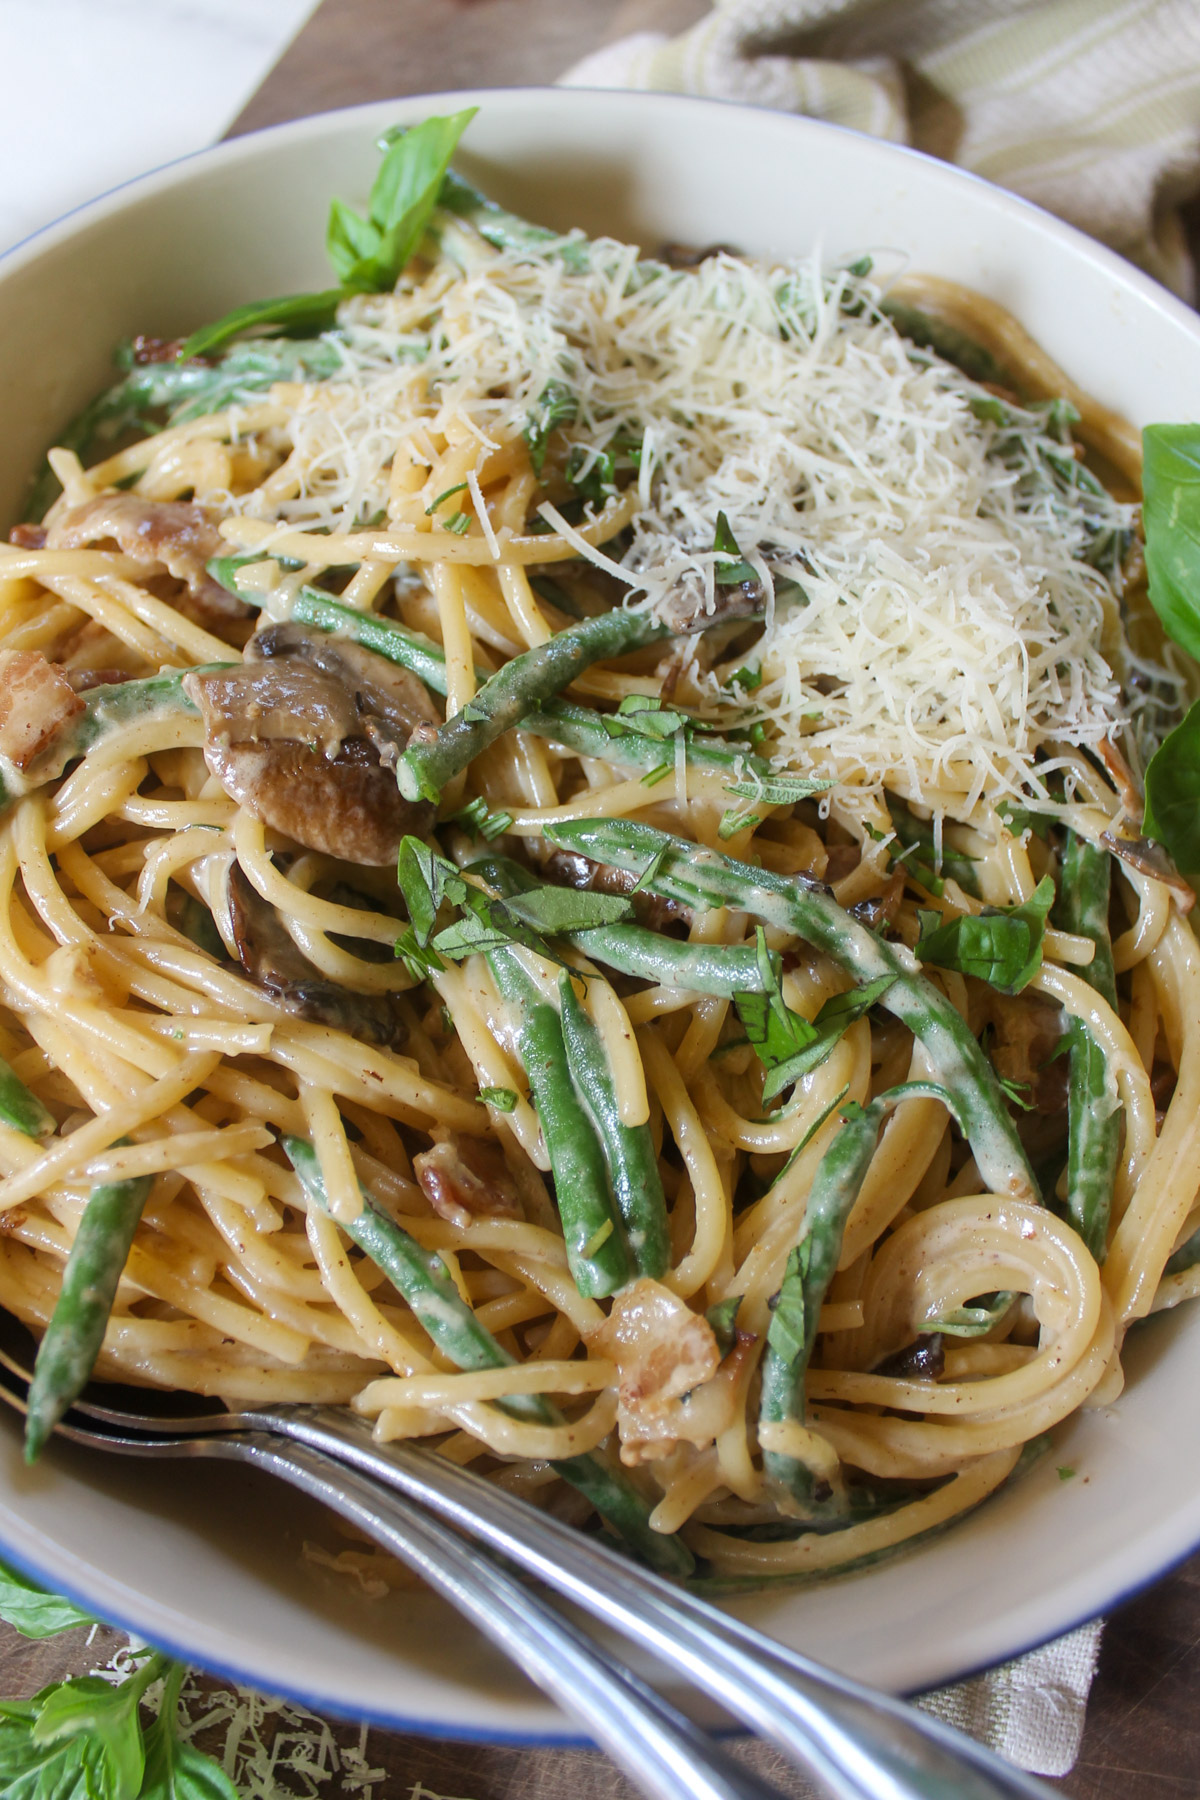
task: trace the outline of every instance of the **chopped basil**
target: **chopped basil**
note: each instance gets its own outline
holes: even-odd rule
[[[530,454],[530,461],[535,472],[540,475],[544,466],[550,435],[560,425],[573,422],[578,414],[578,399],[573,390],[560,380],[551,379],[539,394],[534,413],[530,414],[523,434]]]
[[[921,934],[915,951],[921,961],[971,975],[1010,995],[1021,992],[1041,967],[1043,942],[1048,914],[1056,893],[1050,876],[1044,876],[1027,903],[1011,908],[986,908],[978,915],[963,915],[943,922],[935,912],[919,912]]]
[[[519,1097],[516,1091],[506,1087],[488,1087],[480,1090],[478,1096],[480,1102],[506,1114],[513,1112],[518,1102]]]
[[[757,571],[743,556],[725,513],[718,511],[713,547],[717,559],[714,568],[714,580],[719,587],[739,586],[748,582],[757,583],[760,579]]]

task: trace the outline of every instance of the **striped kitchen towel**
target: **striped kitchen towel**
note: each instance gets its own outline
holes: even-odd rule
[[[561,78],[567,85],[632,88],[706,95],[810,115],[929,151],[1022,195],[1111,245],[1187,298],[1195,298],[1194,275],[1178,208],[1200,192],[1200,4],[1195,0],[720,0],[705,18],[678,37],[643,31],[595,52]]]

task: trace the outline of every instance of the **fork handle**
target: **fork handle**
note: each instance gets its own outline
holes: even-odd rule
[[[806,1769],[835,1800],[1010,1800],[1052,1800],[1052,1790],[989,1750],[909,1705],[844,1677],[781,1645],[621,1556],[593,1537],[584,1536],[465,1469],[404,1443],[376,1443],[367,1425],[336,1409],[276,1407],[251,1415],[264,1426],[321,1446],[401,1491],[485,1543],[678,1671]]]
[[[343,1463],[300,1443],[282,1449],[278,1439],[262,1433],[190,1440],[188,1451],[250,1463],[279,1477],[330,1507],[401,1559],[492,1640],[602,1746],[648,1800],[784,1800],[779,1791],[736,1763],[695,1725],[486,1556],[479,1556],[458,1532],[394,1496]]]

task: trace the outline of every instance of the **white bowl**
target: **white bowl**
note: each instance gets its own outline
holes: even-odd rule
[[[1136,422],[1200,417],[1200,324],[1178,301],[1108,251],[1024,203],[932,159],[817,123],[757,110],[676,97],[541,90],[416,98],[321,116],[231,143],[153,174],[78,212],[0,261],[0,514],[17,518],[26,480],[56,431],[107,379],[112,345],[138,330],[171,337],[250,299],[328,284],[321,245],[330,196],[362,201],[378,161],[373,141],[385,126],[478,103],[460,166],[496,198],[548,224],[628,235],[643,243],[728,241],[751,251],[904,252],[913,266],[972,284],[1011,308],[1081,384]],[[211,1669],[363,1719],[444,1734],[547,1741],[570,1738],[569,1724],[430,1597],[401,1593],[372,1604],[300,1559],[302,1539],[332,1540],[326,1523],[287,1491],[236,1469],[118,1463],[56,1447],[33,1472],[22,1467],[17,1430],[0,1420],[0,1554],[100,1613]],[[1200,1313],[1184,1311],[1137,1328],[1127,1346],[1128,1389],[1115,1408],[1086,1413],[1062,1429],[1053,1455],[965,1521],[890,1563],[817,1586],[764,1592],[735,1605],[771,1633],[875,1684],[907,1692],[943,1682],[1020,1652],[1098,1613],[1200,1544]]]

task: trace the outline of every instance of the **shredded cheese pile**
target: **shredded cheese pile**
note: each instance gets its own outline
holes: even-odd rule
[[[638,262],[632,246],[575,239],[565,267],[561,245],[501,253],[457,222],[443,230],[444,260],[424,279],[406,278],[394,295],[361,297],[341,310],[342,373],[299,393],[292,437],[309,476],[277,514],[295,523],[346,528],[384,510],[395,444],[407,437],[418,460],[424,427],[476,435],[482,448],[526,426],[549,382],[562,383],[577,403],[563,436],[590,453],[640,441],[639,504],[621,567],[652,604],[683,584],[701,584],[713,604],[716,520],[722,511],[770,595],[767,629],[754,654],[763,676],[752,702],[773,729],[776,760],[802,772],[833,770],[843,782],[901,784],[918,800],[932,786],[974,804],[981,795],[1045,793],[1045,746],[1096,744],[1121,720],[1120,685],[1100,645],[1112,641],[1117,599],[1110,578],[1081,560],[1097,521],[1126,530],[1129,511],[1094,495],[1074,505],[1036,480],[1049,439],[1045,420],[1026,412],[1016,433],[976,415],[983,392],[955,369],[909,345],[877,308],[877,290],[847,271],[827,278],[813,264],[753,264],[721,253],[684,272]]]

